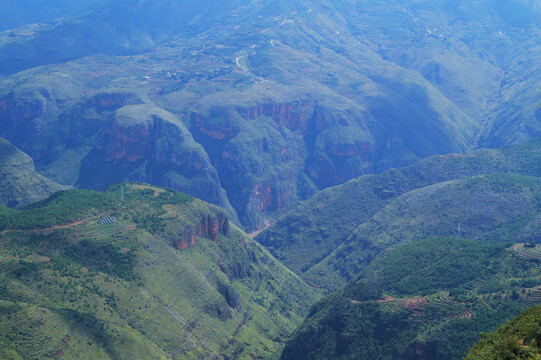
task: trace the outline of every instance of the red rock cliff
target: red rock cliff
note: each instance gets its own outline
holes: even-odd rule
[[[187,228],[182,235],[177,247],[180,250],[184,250],[195,245],[196,237],[203,237],[211,240],[217,242],[220,234],[224,236],[229,236],[230,233],[229,220],[225,214],[219,213],[214,215],[209,215],[201,219],[201,221],[196,225]]]
[[[314,102],[307,100],[300,100],[286,103],[266,103],[244,108],[237,108],[237,112],[247,120],[257,120],[258,117],[263,116],[271,117],[278,125],[283,126],[291,130],[300,130],[302,135],[305,135],[308,129],[307,123],[314,113]]]

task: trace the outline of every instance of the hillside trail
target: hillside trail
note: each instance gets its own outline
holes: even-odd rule
[[[80,220],[76,220],[63,224],[59,225],[55,225],[51,227],[40,229],[25,230],[23,231],[32,232],[43,232],[56,230],[60,229],[71,228],[76,227],[74,226],[85,224],[87,221],[87,219],[78,219]],[[2,231],[1,230],[0,235],[3,235],[8,232],[14,231],[18,231],[21,229],[6,229]],[[98,217],[103,217],[108,215],[112,212],[106,212],[95,216]]]

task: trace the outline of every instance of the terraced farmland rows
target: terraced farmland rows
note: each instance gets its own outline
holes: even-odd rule
[[[473,311],[474,310],[468,309],[464,311],[459,313],[460,314],[452,314],[445,317],[445,319],[449,320],[456,319],[471,319],[474,313]]]
[[[407,311],[411,314],[409,321],[414,322],[421,322],[429,320],[437,321],[441,322],[456,319],[471,319],[475,312],[471,309],[465,308],[463,303],[450,299],[447,293],[440,292],[440,293],[424,296],[418,296],[400,299],[396,299],[386,294],[385,299],[375,301],[387,307],[391,310],[401,308]],[[359,301],[351,300],[352,303],[362,303]],[[541,298],[541,288],[539,295]]]
[[[411,312],[413,316],[418,316],[422,315],[424,306],[425,307],[430,306],[430,305],[431,304],[426,301],[426,296],[422,297],[420,297],[408,298],[401,301],[401,304],[402,308]]]
[[[447,294],[439,293],[430,301],[433,303],[433,304],[442,306],[449,305],[451,302]]]
[[[531,292],[526,296],[526,300],[527,302],[536,303],[541,303],[541,288],[537,288]]]
[[[132,231],[136,229],[135,224],[129,224],[119,221],[113,224],[101,225],[94,222],[84,225],[77,229],[78,234],[82,239],[93,240],[104,240],[114,235],[129,231]]]
[[[402,302],[403,308],[411,312],[414,318],[412,321],[422,321],[421,317],[427,319],[438,320],[440,321],[456,319],[471,319],[474,312],[470,309],[456,310],[457,306],[462,307],[463,304],[452,300],[444,293],[436,293],[438,294],[427,296],[415,297]],[[451,312],[450,314],[443,316],[442,312]]]
[[[541,247],[537,246],[535,248],[531,248],[525,247],[525,244],[521,243],[520,244],[516,244],[513,248],[514,253],[520,258],[523,259],[530,259],[541,260]]]

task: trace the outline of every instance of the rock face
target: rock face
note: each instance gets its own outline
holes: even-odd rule
[[[173,115],[163,110],[147,105],[123,106],[113,113],[110,121],[106,122],[96,138],[93,149],[82,161],[81,170],[77,185],[88,188],[106,187],[115,177],[118,181],[127,180],[157,184],[189,193],[194,196],[219,205],[228,210],[234,220],[237,216],[220,186],[220,181],[203,148],[195,142],[182,123]]]
[[[265,213],[279,212],[304,196],[299,196],[297,189],[299,180],[303,171],[303,154],[307,152],[303,140],[302,133],[309,125],[313,108],[308,102],[295,104],[267,104],[243,108],[239,107],[231,108],[216,107],[205,113],[194,112],[191,116],[191,129],[195,139],[207,149],[212,162],[217,170],[224,188],[232,202],[233,206],[238,209],[241,222],[251,228],[259,228],[264,225]],[[215,118],[216,114],[221,114],[221,118]],[[293,120],[293,112],[298,119]]]
[[[218,173],[222,184],[239,216],[242,223],[251,229],[259,229],[265,226],[268,216],[283,211],[300,200],[308,198],[321,188],[338,184],[351,178],[373,171],[372,160],[375,146],[373,138],[366,128],[368,116],[358,109],[352,109],[353,116],[349,118],[344,114],[338,113],[313,99],[305,98],[289,101],[277,99],[259,99],[255,104],[245,104],[241,95],[230,100],[234,105],[224,106],[212,99],[190,113],[190,130],[196,141],[203,145]]]
[[[66,187],[61,186],[35,172],[33,160],[28,156],[4,139],[0,138],[0,205],[16,208],[45,199],[55,192],[65,189]]]
[[[180,250],[184,250],[195,245],[196,237],[203,237],[211,240],[217,244],[220,235],[229,236],[230,232],[229,220],[226,215],[220,212],[216,214],[206,216],[196,225],[187,227],[183,233],[181,239],[178,243],[177,248]]]
[[[222,188],[217,174],[203,148],[195,142],[183,123],[175,115],[144,102],[148,100],[132,92],[115,91],[101,92],[80,101],[74,101],[59,94],[47,94],[51,99],[45,98],[36,90],[33,101],[18,101],[8,96],[0,100],[0,114],[5,121],[0,123],[0,132],[25,148],[35,160],[39,170],[45,175],[63,184],[94,189],[102,189],[116,182],[127,181],[140,181],[176,189],[221,206],[227,210],[233,221],[237,221],[236,213]]]

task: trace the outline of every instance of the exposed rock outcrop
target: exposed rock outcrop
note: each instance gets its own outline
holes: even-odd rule
[[[237,108],[238,113],[247,120],[256,120],[262,116],[266,116],[272,118],[278,126],[283,126],[290,130],[299,130],[301,135],[306,135],[309,130],[309,123],[313,115],[315,106],[315,101],[303,99],[295,101],[283,103],[279,102],[270,102],[256,105],[245,108]]]
[[[184,230],[180,240],[177,246],[178,250],[184,250],[195,245],[196,237],[203,237],[211,240],[217,243],[220,235],[226,236],[230,236],[230,226],[228,217],[220,212],[213,215],[209,215],[201,219],[201,220],[196,226],[191,226]]]
[[[17,208],[35,202],[45,199],[56,192],[67,188],[61,186],[35,172],[32,158],[21,151],[4,139],[0,138],[0,205]]]

